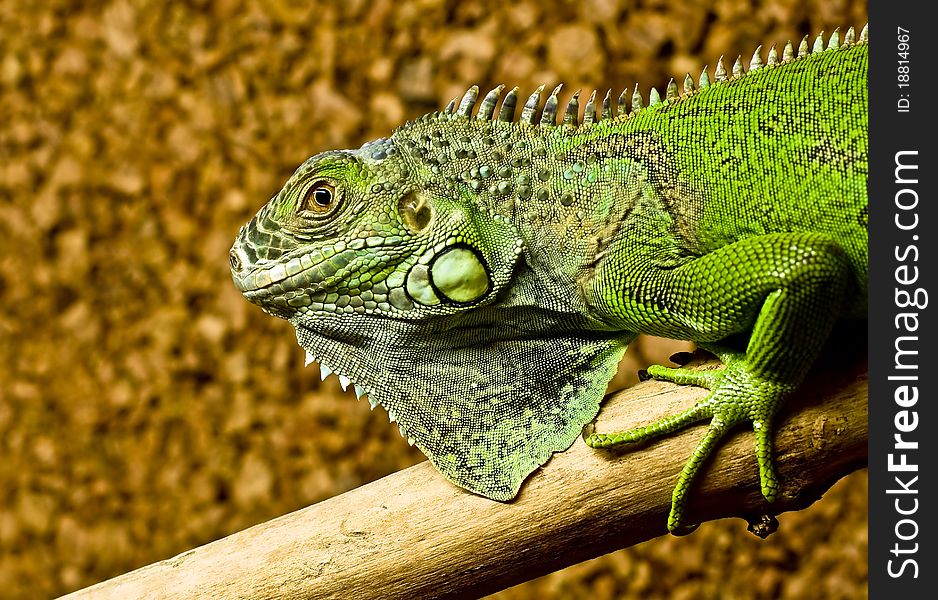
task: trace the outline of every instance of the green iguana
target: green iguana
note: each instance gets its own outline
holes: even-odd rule
[[[680,92],[672,79],[663,99],[654,88],[645,100],[636,86],[628,112],[624,93],[615,107],[608,92],[600,107],[593,92],[580,119],[577,92],[557,123],[559,85],[540,107],[543,85],[530,96],[516,119],[517,88],[507,92],[496,115],[503,85],[488,93],[473,116],[479,88],[474,86],[460,99],[356,150],[324,152],[305,161],[281,189],[240,232],[229,256],[235,284],[251,302],[292,323],[309,362],[319,361],[323,377],[336,372],[344,388],[353,382],[356,395],[384,407],[409,443],[416,445],[449,481],[499,502],[513,499],[525,478],[555,452],[567,449],[593,419],[624,350],[639,333],[689,340],[719,356],[726,367],[716,372],[651,366],[652,378],[707,387],[710,395],[688,411],[624,433],[584,435],[593,447],[646,440],[708,418],[709,429],[683,470],[673,494],[668,530],[679,531],[686,494],[701,464],[731,426],[752,423],[763,496],[771,502],[779,492],[772,459],[773,418],[782,400],[801,383],[837,320],[865,316],[867,277],[867,28],[857,38],[852,27],[845,35],[785,45],[780,58],[773,45],[764,64],[757,48],[746,72],[738,59],[729,74],[720,60],[711,82],[706,68],[696,83],[687,75]]]

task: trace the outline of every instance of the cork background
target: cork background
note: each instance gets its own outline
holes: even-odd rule
[[[305,368],[291,327],[242,300],[230,281],[227,253],[236,231],[308,155],[327,149],[355,147],[422,113],[441,108],[472,83],[519,85],[525,94],[541,83],[565,82],[564,101],[575,88],[665,85],[671,76],[695,75],[722,54],[748,57],[756,46],[866,22],[866,3],[848,0],[691,2],[602,0],[536,1],[348,0],[318,3],[281,0],[194,0],[185,4],[142,0],[87,2],[9,0],[0,8],[0,597],[46,598],[97,582],[364,484],[424,459],[402,441],[384,413],[342,391],[334,377],[320,384],[317,367]],[[740,519],[706,524],[688,538],[660,538],[498,593],[496,598],[860,598],[866,596],[866,474],[861,472],[843,479],[815,507],[781,517],[781,531],[764,542],[747,533]],[[628,357],[614,386],[630,385],[641,362],[665,360],[674,343],[643,339]]]

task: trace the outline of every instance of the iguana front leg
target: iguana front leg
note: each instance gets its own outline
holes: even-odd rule
[[[668,527],[672,533],[680,531],[687,494],[698,471],[724,434],[736,425],[751,422],[756,433],[756,450],[762,493],[771,502],[779,492],[772,459],[773,419],[783,398],[796,388],[812,365],[838,317],[851,272],[844,253],[831,238],[817,234],[774,234],[744,239],[671,270],[639,268],[602,274],[607,284],[620,277],[627,294],[612,303],[624,325],[638,331],[696,341],[705,348],[733,335],[750,333],[745,351],[736,353],[713,347],[726,365],[721,371],[696,371],[684,368],[649,367],[648,372],[654,378],[705,387],[711,392],[695,406],[682,413],[622,433],[589,435],[585,442],[594,448],[648,440],[710,417],[710,427],[685,466],[674,489]],[[642,273],[637,278],[628,273]]]

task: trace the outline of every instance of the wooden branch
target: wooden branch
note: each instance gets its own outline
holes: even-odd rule
[[[323,502],[261,524],[206,545],[71,594],[68,598],[325,598],[425,598],[478,597],[561,568],[664,534],[672,486],[704,428],[697,426],[632,451],[596,451],[579,441],[568,451],[556,455],[527,481],[515,502],[503,504],[467,493],[448,483],[425,462]],[[782,483],[781,499],[769,508],[759,494],[752,431],[740,431],[729,439],[711,461],[689,502],[689,520],[700,521],[739,515],[755,516],[807,507],[842,476],[867,464],[867,380],[865,359],[851,364],[838,364],[811,378],[781,417],[776,439],[776,460]],[[596,427],[600,431],[620,430],[677,412],[698,400],[705,391],[650,381],[610,397],[605,403]]]

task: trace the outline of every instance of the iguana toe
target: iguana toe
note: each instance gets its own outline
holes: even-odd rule
[[[593,433],[586,438],[586,444],[596,448],[603,448],[625,443],[638,443],[656,438],[707,418],[711,418],[707,432],[683,467],[672,495],[672,505],[668,520],[668,530],[673,533],[687,533],[683,521],[685,505],[694,480],[709,457],[718,446],[721,439],[735,426],[748,422],[752,424],[755,435],[755,453],[759,469],[761,492],[770,503],[777,498],[779,487],[772,456],[773,417],[780,402],[794,386],[761,379],[750,372],[745,358],[727,357],[732,361],[722,370],[700,370],[684,368],[671,368],[655,365],[648,368],[648,374],[655,379],[705,387],[712,391],[694,406],[676,415],[668,416],[648,425],[637,427],[624,432],[608,434]]]

